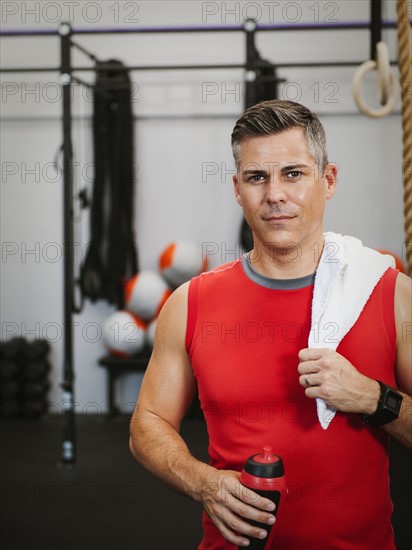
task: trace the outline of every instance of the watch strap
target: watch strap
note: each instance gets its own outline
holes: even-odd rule
[[[403,396],[393,388],[378,380],[377,381],[380,386],[380,394],[376,411],[371,415],[361,415],[363,422],[370,425],[379,426],[386,424],[398,418],[401,404]],[[389,395],[391,398],[391,402],[388,402]]]

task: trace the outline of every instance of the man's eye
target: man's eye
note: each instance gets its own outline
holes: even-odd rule
[[[300,171],[289,171],[291,172],[287,172],[287,175],[288,179],[294,179],[299,178],[302,174],[302,172]]]
[[[257,175],[253,175],[248,178],[248,181],[254,183],[258,183],[262,181],[264,181],[264,175],[260,174],[255,174]]]

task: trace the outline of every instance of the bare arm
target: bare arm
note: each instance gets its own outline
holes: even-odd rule
[[[362,374],[346,359],[338,353],[330,349],[316,348],[306,348],[299,352],[300,363],[297,369],[300,375],[299,382],[305,389],[306,395],[311,398],[321,397],[330,405],[343,412],[367,414],[373,414],[376,409],[380,393],[380,388],[378,382]],[[382,426],[389,434],[408,447],[412,449],[412,323],[411,314],[412,304],[411,279],[405,275],[398,274],[395,290],[395,315],[397,338],[397,358],[395,368],[396,378],[403,397],[400,413],[397,419]],[[308,373],[311,386],[307,388],[306,379]]]
[[[239,536],[236,532],[261,538],[262,530],[247,523],[242,517],[270,525],[274,522],[274,516],[262,510],[273,510],[274,506],[269,500],[259,497],[252,491],[240,487],[238,472],[218,470],[196,459],[190,452],[187,446],[179,434],[180,424],[195,392],[196,386],[192,369],[185,348],[188,284],[185,284],[176,291],[165,304],[158,319],[153,353],[144,377],[139,398],[132,419],[130,429],[130,449],[137,461],[156,477],[174,489],[202,503],[210,517],[226,539],[239,546],[245,546],[249,543],[246,538]],[[253,506],[247,503],[253,502]]]
[[[398,440],[406,446],[412,449],[412,340],[412,280],[404,274],[400,273],[397,278],[395,290],[395,315],[397,338],[397,356],[395,369],[398,385],[403,395],[403,399],[400,412],[398,419],[385,425],[384,428],[390,435]]]

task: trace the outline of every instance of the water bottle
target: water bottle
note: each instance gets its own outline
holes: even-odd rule
[[[281,496],[285,493],[286,488],[283,461],[278,455],[272,454],[272,446],[264,446],[261,454],[257,454],[248,458],[241,473],[240,480],[241,484],[249,488],[258,494],[274,502],[276,506],[274,513],[275,515],[279,507]],[[248,537],[250,541],[249,550],[263,550],[270,547],[271,541],[272,526],[265,524],[261,524],[252,520],[247,520],[250,524],[265,529],[268,534],[266,538],[262,540],[254,537]]]

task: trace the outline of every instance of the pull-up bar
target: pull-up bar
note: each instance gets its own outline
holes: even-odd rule
[[[247,69],[249,65],[243,64],[210,64],[206,65],[182,65],[126,66],[125,69],[129,71],[137,71],[141,72],[150,71],[161,71],[198,70],[243,69]],[[276,68],[304,68],[327,67],[350,67],[359,66],[364,60],[347,61],[337,62],[332,61],[320,62],[308,62],[288,63],[264,64],[266,68],[272,66]],[[57,72],[61,72],[61,67],[23,67],[19,68],[8,68],[0,69],[0,73],[20,73]],[[108,63],[102,63],[97,66],[83,67],[72,67],[71,71],[96,72],[109,70],[116,67]],[[263,66],[256,62],[253,67],[257,69]],[[397,65],[397,61],[393,60],[389,62],[392,65]]]
[[[71,27],[71,34],[133,34],[170,33],[234,32],[245,31],[245,25],[230,25],[208,26],[203,26],[143,27],[123,27],[81,28]],[[267,31],[286,31],[335,30],[354,30],[371,29],[371,21],[348,21],[346,22],[300,23],[286,24],[257,24],[255,30],[264,32]],[[12,29],[0,31],[0,37],[37,36],[59,36],[59,32],[56,28],[51,30],[47,29],[31,30]],[[396,21],[392,20],[382,21],[382,28],[396,28]]]

